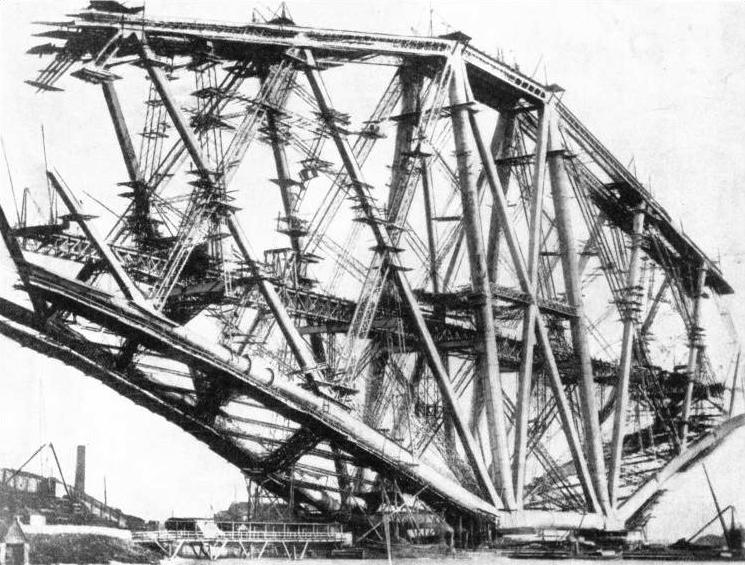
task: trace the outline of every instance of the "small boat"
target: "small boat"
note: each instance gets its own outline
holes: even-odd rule
[[[531,550],[529,551],[518,551],[507,554],[508,557],[515,559],[548,559],[553,560],[570,559],[573,557],[570,551],[544,550]]]
[[[350,548],[346,548],[332,549],[329,556],[330,558],[347,559],[366,559],[366,551],[364,548],[354,547]]]
[[[565,559],[582,560],[615,560],[623,558],[622,552],[610,549],[595,548],[583,551],[575,547],[569,548],[565,546],[553,547],[539,547],[534,546],[510,553],[509,552],[508,557],[516,559],[540,559],[561,560]]]

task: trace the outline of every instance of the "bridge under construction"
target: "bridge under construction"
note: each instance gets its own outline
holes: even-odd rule
[[[45,187],[26,191],[15,214],[0,213],[0,230],[29,302],[0,299],[0,333],[51,358],[59,359],[179,426],[243,472],[253,486],[288,503],[297,517],[361,526],[387,506],[434,514],[455,529],[488,535],[522,528],[620,531],[640,527],[665,482],[745,423],[739,389],[737,348],[707,342],[707,331],[722,323],[727,338],[737,339],[717,305],[733,291],[720,270],[674,222],[645,187],[562,102],[563,90],[556,84],[544,85],[476,47],[462,31],[434,37],[388,35],[298,26],[285,10],[266,21],[230,24],[146,17],[140,9],[98,0],[59,21],[41,22],[46,41],[28,51],[50,61],[28,84],[45,95],[64,97],[66,81],[89,82],[90,103],[105,102],[122,162],[119,185],[97,187],[96,196],[113,214],[96,220],[63,178],[64,162],[48,168]],[[35,213],[32,202],[42,197],[50,214]]]

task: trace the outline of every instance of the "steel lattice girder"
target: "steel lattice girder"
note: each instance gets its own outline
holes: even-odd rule
[[[560,516],[541,511],[503,512],[423,465],[399,446],[378,432],[349,418],[345,411],[332,404],[326,405],[312,394],[297,386],[246,372],[246,361],[233,359],[229,351],[221,351],[195,340],[188,332],[156,314],[143,310],[132,303],[127,304],[87,285],[56,275],[38,267],[31,267],[30,287],[52,303],[95,321],[114,331],[126,333],[141,343],[181,359],[186,363],[212,367],[234,379],[235,386],[293,420],[315,429],[372,467],[385,473],[392,473],[404,486],[408,483],[422,492],[422,499],[438,507],[443,505],[463,513],[493,518],[505,527],[518,527],[530,525],[571,528],[580,525],[611,529],[621,527],[603,515],[566,513]],[[111,371],[100,359],[96,359],[95,346],[88,345],[79,337],[67,337],[73,344],[76,340],[80,345],[74,348],[64,342],[65,335],[48,328],[41,337],[4,323],[0,329],[4,335],[66,362],[102,380],[130,398],[177,423],[204,441],[214,450],[249,473],[261,465],[249,454],[237,452],[225,437],[210,426],[188,415],[125,378]],[[3,315],[14,322],[33,327],[31,313],[4,300],[1,307]],[[279,482],[277,489],[279,495],[287,496],[287,485]]]

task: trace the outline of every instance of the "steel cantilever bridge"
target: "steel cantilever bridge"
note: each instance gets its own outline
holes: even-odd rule
[[[297,511],[351,521],[370,512],[391,484],[447,519],[491,528],[536,527],[619,529],[637,526],[667,478],[706,453],[744,422],[735,395],[734,359],[714,359],[704,331],[707,307],[732,290],[717,266],[683,233],[644,187],[561,102],[562,88],[541,84],[469,44],[469,36],[408,37],[296,26],[286,13],[266,22],[235,25],[155,19],[113,2],[92,2],[90,7],[48,26],[40,35],[54,40],[29,51],[53,59],[29,84],[41,91],[62,91],[67,74],[102,92],[124,163],[121,181],[96,193],[117,214],[113,221],[93,220],[58,172],[47,172],[52,197],[64,213],[33,219],[28,192],[14,226],[2,213],[2,234],[30,302],[26,307],[3,299],[0,331],[11,339],[79,369],[195,436],[268,492],[290,501]],[[119,97],[146,101],[136,116]]]

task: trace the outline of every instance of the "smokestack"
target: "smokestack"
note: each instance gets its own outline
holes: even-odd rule
[[[77,445],[77,456],[75,478],[75,491],[80,494],[85,493],[85,469],[86,465],[85,463],[86,447],[83,445]]]

